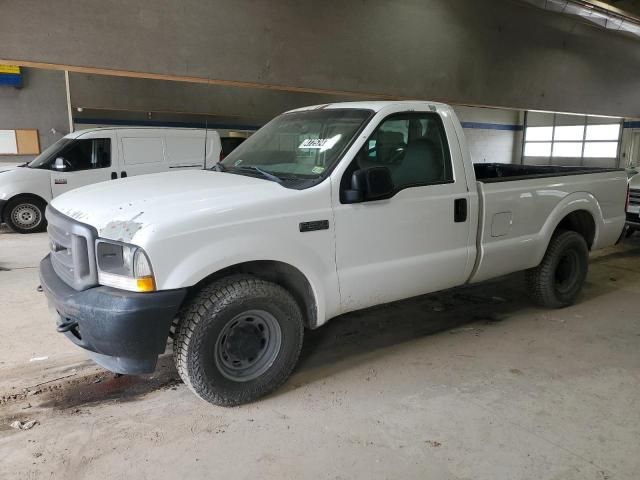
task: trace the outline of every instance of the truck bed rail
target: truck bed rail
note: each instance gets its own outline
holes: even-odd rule
[[[622,171],[625,169],[615,168],[592,167],[576,166],[526,165],[491,163],[483,163],[479,164],[474,164],[476,179],[484,183],[491,183],[509,181],[525,180],[558,176],[579,175],[609,172],[616,171]]]

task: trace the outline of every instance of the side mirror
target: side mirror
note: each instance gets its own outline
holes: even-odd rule
[[[61,157],[57,157],[54,162],[53,167],[54,170],[59,171],[66,171],[67,167],[63,158]]]
[[[363,201],[380,199],[389,195],[393,192],[394,188],[390,170],[386,167],[380,166],[378,167],[372,167],[355,171],[352,176],[351,183],[351,188],[343,191],[342,199],[343,203],[358,203]]]

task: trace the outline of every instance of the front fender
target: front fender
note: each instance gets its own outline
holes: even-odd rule
[[[50,172],[46,170],[31,169],[24,167],[18,167],[11,170],[0,173],[0,200],[8,201],[12,198],[18,195],[25,194],[38,196],[48,203],[52,200]]]
[[[318,326],[338,314],[340,305],[338,283],[334,260],[334,249],[333,231],[328,231],[310,233],[306,236],[300,234],[299,240],[283,237],[275,232],[271,234],[251,235],[237,233],[203,244],[184,255],[176,256],[175,252],[182,251],[178,245],[191,242],[178,242],[175,247],[150,248],[148,252],[155,272],[158,289],[163,290],[191,287],[209,276],[226,268],[253,261],[274,261],[287,264],[295,268],[305,276],[309,283],[316,301]],[[308,243],[301,240],[313,238],[312,242]],[[170,264],[169,257],[178,263]]]

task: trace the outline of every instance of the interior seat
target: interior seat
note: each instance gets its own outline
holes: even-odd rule
[[[377,135],[376,144],[377,161],[379,165],[389,165],[391,161],[395,157],[394,163],[401,160],[401,153],[405,150],[406,146],[403,134],[399,132],[389,131],[379,131]]]
[[[438,155],[438,150],[431,140],[423,139],[419,139],[409,143],[401,164],[395,165],[389,165],[392,175],[395,187],[415,184],[430,183],[435,183],[444,181],[445,169],[442,155]]]

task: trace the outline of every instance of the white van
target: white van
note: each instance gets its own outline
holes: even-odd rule
[[[187,129],[134,127],[130,128],[99,128],[77,131],[67,135],[49,147],[31,162],[22,166],[0,170],[0,223],[4,222],[13,230],[20,233],[43,231],[46,227],[44,212],[46,205],[55,197],[70,190],[94,183],[137,175],[181,169],[196,169],[211,168],[219,161],[221,153],[221,142],[217,131],[206,131],[206,160],[205,155],[205,129]]]

